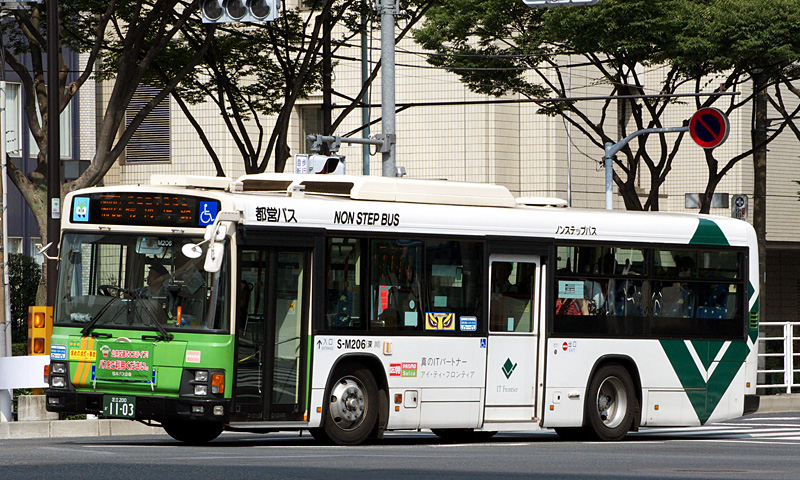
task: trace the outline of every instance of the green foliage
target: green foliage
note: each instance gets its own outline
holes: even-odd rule
[[[41,268],[30,256],[19,254],[9,254],[9,274],[11,305],[12,337],[14,342],[20,342],[24,346],[27,342],[27,323],[28,307],[36,304],[36,294],[40,278],[42,273]]]
[[[12,346],[12,356],[23,356],[27,355],[27,343],[13,343]],[[27,338],[27,332],[26,330],[25,335]]]
[[[670,59],[690,76],[697,76],[709,72],[716,72],[732,69],[750,73],[756,70],[777,72],[800,59],[800,2],[793,0],[708,0],[687,4],[681,14],[684,24],[682,30],[677,36]]]

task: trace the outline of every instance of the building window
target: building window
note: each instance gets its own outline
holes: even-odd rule
[[[23,240],[22,237],[8,237],[8,254],[23,254],[22,248],[22,244]]]
[[[712,199],[711,208],[729,208],[729,193],[713,193]],[[685,209],[700,209],[700,202],[703,195],[702,193],[685,193]]]
[[[60,158],[65,159],[72,159],[72,141],[73,137],[72,122],[72,102],[69,102],[64,110],[60,113],[60,123],[59,127],[60,141]],[[30,157],[35,157],[39,154],[39,149],[33,134],[29,132]],[[40,111],[36,109],[37,117],[41,125]],[[21,95],[19,102],[21,107]],[[22,93],[18,89],[18,93]]]
[[[300,126],[301,130],[300,147],[298,151],[302,153],[311,153],[306,138],[309,135],[323,134],[323,113],[321,107],[322,106],[315,105],[311,106],[303,106],[299,108]]]
[[[168,96],[154,107],[138,127],[126,146],[125,163],[153,162],[170,162],[170,104]],[[140,85],[134,94],[126,111],[126,126],[129,126],[135,117],[162,89],[147,85]]]
[[[41,244],[41,237],[30,237],[30,251],[31,255],[30,255],[33,259],[38,265],[43,266],[44,262],[44,256],[39,252],[39,248],[36,247],[36,245]],[[52,249],[46,253],[52,255]]]
[[[11,156],[21,156],[21,150],[20,133],[21,131],[21,114],[22,110],[21,101],[21,88],[20,84],[12,83],[6,83],[6,90],[7,109],[6,118],[6,151]]]

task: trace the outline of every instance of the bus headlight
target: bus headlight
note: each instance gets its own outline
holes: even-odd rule
[[[194,381],[197,382],[207,382],[208,380],[208,371],[200,370],[199,370],[195,372]]]
[[[208,393],[208,386],[206,385],[195,385],[194,388],[194,395],[202,396],[206,396]]]
[[[45,370],[46,383],[47,381],[51,387],[58,388],[66,388],[66,383],[67,365],[63,362],[53,362]]]

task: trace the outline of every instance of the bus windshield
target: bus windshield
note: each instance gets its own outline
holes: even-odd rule
[[[114,328],[154,330],[227,332],[229,256],[226,252],[223,268],[215,274],[203,270],[203,257],[192,259],[184,256],[180,249],[187,243],[200,243],[202,238],[172,235],[154,235],[66,233],[62,244],[55,321],[56,325],[85,327],[91,323],[91,328]]]

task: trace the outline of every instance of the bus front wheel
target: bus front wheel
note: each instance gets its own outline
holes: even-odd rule
[[[617,441],[622,439],[632,427],[634,420],[634,414],[638,411],[637,404],[633,383],[627,370],[619,364],[609,364],[600,368],[592,379],[587,393],[586,408],[586,424],[597,439],[605,441]]]
[[[334,380],[327,391],[327,415],[324,422],[324,432],[330,440],[339,445],[357,445],[366,440],[375,427],[378,415],[378,393],[377,384],[371,371],[362,365],[348,363],[336,368],[332,377]]]
[[[174,439],[190,445],[201,445],[215,439],[222,433],[223,427],[222,423],[195,422],[187,421],[163,421],[162,426],[166,432]]]

